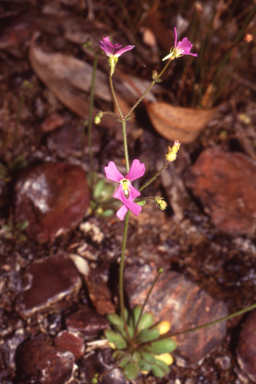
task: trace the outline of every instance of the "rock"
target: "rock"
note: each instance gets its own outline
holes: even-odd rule
[[[76,226],[83,218],[89,206],[90,199],[88,187],[85,174],[81,167],[64,163],[56,163],[48,162],[25,170],[20,177],[16,185],[15,220],[19,222],[26,220],[30,223],[27,229],[28,235],[40,242],[46,242]]]
[[[241,369],[245,372],[252,382],[256,383],[256,312],[254,312],[249,315],[243,326],[242,330],[240,334],[237,349],[237,359]]]
[[[227,310],[224,303],[210,297],[207,293],[194,283],[190,281],[180,274],[172,271],[167,271],[162,274],[156,284],[144,310],[153,312],[156,321],[168,320],[171,325],[170,333],[174,333],[192,328],[218,319],[227,315]],[[226,322],[222,322],[193,332],[176,336],[177,347],[174,354],[178,356],[177,362],[180,366],[184,366],[196,363],[199,361],[213,349],[221,343],[226,333]],[[157,273],[157,270],[148,265],[130,266],[125,268],[125,289],[128,299],[131,308],[138,304],[143,304],[147,294]]]
[[[85,279],[86,286],[91,300],[97,312],[101,315],[105,315],[109,313],[115,313],[115,307],[112,301],[112,295],[110,290],[107,284],[106,279],[109,277],[105,275],[104,264],[102,267],[103,271],[101,271],[101,267],[98,262],[97,268],[91,268],[89,274]]]
[[[86,339],[91,339],[97,336],[99,332],[109,327],[109,324],[106,318],[102,317],[93,310],[87,307],[84,307],[72,313],[65,317],[65,321],[68,331],[73,332],[78,332]]]
[[[91,383],[93,378],[95,374],[100,374],[110,371],[110,373],[105,375],[100,382],[103,384],[126,384],[126,380],[123,375],[121,370],[119,368],[113,369],[114,361],[111,356],[111,349],[103,349],[96,352],[92,352],[86,356],[82,358],[79,362],[80,374],[80,383],[83,384]]]
[[[203,205],[205,212],[211,216],[213,223],[223,231],[235,236],[245,234],[251,235],[255,232],[256,224],[256,164],[244,155],[237,153],[226,153],[212,148],[204,151],[199,157],[189,173],[187,184],[192,190],[195,196],[199,198]]]
[[[54,130],[57,128],[61,127],[64,123],[64,118],[60,115],[56,113],[57,114],[53,114],[46,118],[44,122],[42,123],[41,128],[43,132],[49,132]]]
[[[42,384],[63,384],[71,378],[75,360],[73,354],[70,352],[64,351],[48,344],[42,338],[37,338],[35,339],[27,340],[18,347],[16,361],[17,359],[17,366],[18,374],[25,375],[27,379],[33,380],[32,382],[39,382]]]
[[[54,345],[59,348],[66,351],[70,351],[75,356],[76,360],[80,359],[84,354],[85,350],[84,340],[77,335],[67,331],[65,330],[61,332],[54,338]]]
[[[80,156],[82,149],[82,140],[84,140],[84,153],[89,154],[88,139],[86,134],[83,139],[82,132],[85,127],[82,125],[68,126],[70,125],[64,125],[64,126],[49,134],[46,141],[48,149],[57,153],[59,157],[64,158],[68,156]],[[97,130],[92,130],[92,152],[99,152],[100,149],[99,134]]]
[[[69,296],[76,296],[81,286],[81,280],[79,275],[71,260],[61,255],[56,255],[33,262],[27,269],[23,277],[27,284],[19,298],[17,309],[22,315],[26,317],[39,310],[49,306],[54,303],[61,300],[68,295]]]

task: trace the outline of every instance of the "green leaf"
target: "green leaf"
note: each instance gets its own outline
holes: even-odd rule
[[[128,380],[135,380],[139,373],[139,369],[137,365],[134,363],[129,363],[125,368],[123,372],[124,372],[124,374]]]
[[[151,330],[145,329],[147,330],[142,330],[136,339],[137,340],[142,343],[148,342],[150,341],[157,340],[159,336],[159,330],[157,329]]]
[[[106,210],[105,209],[101,215],[101,216],[105,217],[109,217],[113,215],[114,213],[115,212],[111,209],[107,209]]]
[[[170,368],[169,367],[166,363],[161,360],[156,359],[155,361],[156,361],[155,365],[161,368],[165,373],[165,375],[169,373],[170,372]]]
[[[123,349],[127,348],[127,343],[123,337],[118,333],[117,333],[112,330],[107,329],[107,330],[104,331],[104,333],[106,337],[109,341],[110,342],[114,343],[117,349]]]
[[[176,346],[177,346],[176,342],[172,339],[171,338],[168,338],[160,340],[150,343],[152,344],[143,348],[148,352],[150,352],[154,354],[160,354],[168,352],[169,353],[175,350]]]
[[[136,326],[137,323],[142,309],[142,305],[136,305],[133,309],[132,311],[133,315],[134,326]]]
[[[154,376],[157,377],[163,377],[167,374],[165,370],[165,368],[164,370],[161,366],[157,365],[153,365],[151,369]]]
[[[151,364],[154,364],[156,359],[155,359],[154,355],[151,354],[147,352],[141,351],[141,355],[145,361],[146,361]]]
[[[155,321],[154,316],[151,312],[147,312],[142,314],[138,327],[138,332],[140,332],[142,330],[146,329],[150,327],[154,324]]]
[[[147,361],[143,360],[139,360],[141,361],[138,361],[138,364],[141,371],[151,371],[151,363],[150,365]]]
[[[142,200],[135,203],[139,205],[141,206],[144,206],[146,204],[146,200]]]
[[[103,191],[103,190],[105,187],[105,183],[103,179],[100,179],[96,184],[94,188],[93,195],[96,200],[98,199]]]
[[[119,365],[121,368],[125,368],[125,366],[129,363],[131,359],[131,355],[129,354],[125,356],[124,356],[120,362],[119,361]]]
[[[114,313],[110,314],[108,314],[107,317],[108,321],[113,325],[123,325],[124,323],[123,324],[123,319],[121,317]]]

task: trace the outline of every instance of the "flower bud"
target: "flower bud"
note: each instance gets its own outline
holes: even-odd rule
[[[94,123],[98,125],[99,124],[100,124],[102,116],[103,116],[103,114],[100,110],[95,117],[94,122]]]
[[[179,151],[180,145],[180,144],[178,140],[177,140],[173,143],[175,144],[171,147],[168,147],[168,152],[165,157],[168,162],[172,162],[172,161],[176,160],[178,149]]]

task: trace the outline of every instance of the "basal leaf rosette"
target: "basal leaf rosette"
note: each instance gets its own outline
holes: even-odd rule
[[[171,354],[176,348],[176,344],[175,340],[169,337],[162,339],[162,335],[170,330],[170,326],[169,322],[165,321],[155,324],[154,315],[150,312],[141,313],[142,309],[142,305],[136,305],[130,313],[126,310],[125,315],[126,324],[119,315],[115,314],[108,315],[108,319],[111,325],[111,329],[104,330],[104,333],[109,342],[110,347],[114,350],[113,357],[116,361],[118,366],[122,369],[124,376],[129,380],[135,380],[140,373],[147,374],[151,371],[155,377],[163,377],[171,371],[169,367],[173,362],[173,358]]]

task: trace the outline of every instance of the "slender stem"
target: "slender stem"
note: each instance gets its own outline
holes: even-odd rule
[[[89,107],[88,126],[88,137],[89,157],[90,168],[91,182],[91,189],[93,189],[94,179],[93,155],[92,146],[92,121],[93,109],[94,99],[95,81],[97,65],[97,61],[98,57],[97,52],[95,55],[92,74],[91,88],[90,97]],[[82,144],[82,153],[84,156],[84,137],[83,135]],[[84,131],[83,129],[83,133],[84,135]]]
[[[128,211],[125,218],[124,230],[122,246],[121,258],[120,262],[119,281],[119,294],[120,306],[121,316],[123,320],[125,325],[127,326],[126,319],[125,320],[124,301],[124,292],[123,285],[124,265],[124,261],[125,253],[127,238],[128,226],[129,222],[130,210],[128,210]]]
[[[166,161],[166,162],[162,168],[153,176],[150,180],[139,189],[139,193],[140,192],[145,188],[156,179],[167,166],[168,166],[169,162],[170,161]]]
[[[123,137],[124,149],[125,158],[127,174],[129,171],[129,164],[128,147],[127,143],[126,126],[126,122],[124,118],[123,114],[119,106],[115,93],[111,74],[110,73],[109,77],[111,92],[113,96],[114,102],[119,112],[122,122]]]
[[[115,104],[117,108],[121,118],[122,120],[123,118],[124,117],[122,112],[119,106],[115,93],[113,85],[112,77],[110,73],[109,76],[109,78],[111,91],[114,101]]]
[[[152,82],[142,95],[138,100],[127,114],[126,113],[125,119],[129,118],[128,117],[138,105],[146,95],[153,86],[160,78],[167,68],[172,60],[174,59],[171,57],[166,64],[163,69],[158,75],[155,80],[152,81]]]
[[[209,326],[228,320],[232,318],[240,315],[255,308],[256,308],[256,303],[246,308],[227,316],[221,318],[217,320],[207,323],[203,325],[191,328],[184,331],[181,331],[173,333],[167,333],[161,337],[161,339],[163,338],[177,336],[181,334],[184,334],[196,331]]]
[[[134,333],[135,335],[137,334],[137,330],[141,319],[141,317],[144,311],[146,305],[154,287],[158,280],[160,276],[163,272],[163,269],[159,269],[158,274],[154,280],[149,290],[145,300],[141,309],[141,311],[136,324]]]

